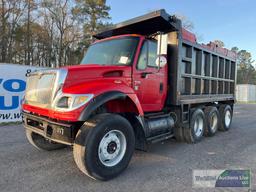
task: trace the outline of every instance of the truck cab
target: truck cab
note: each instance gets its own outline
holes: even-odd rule
[[[158,67],[157,58],[158,58],[157,51],[157,41],[154,39],[149,39],[139,35],[123,35],[109,38],[98,41],[91,45],[81,63],[81,65],[88,65],[95,64],[100,66],[106,66],[117,67],[103,74],[103,78],[109,79],[109,77],[116,78],[115,84],[120,84],[122,80],[119,78],[126,77],[123,80],[127,86],[133,89],[133,93],[137,96],[142,108],[143,112],[162,111],[166,97],[167,85],[167,64],[163,67]]]
[[[231,57],[221,55],[215,51],[203,48],[193,41],[193,35],[186,38],[186,33],[182,32],[181,21],[174,17],[169,15],[163,10],[159,10],[114,26],[113,28],[95,35],[96,40],[88,49],[80,64],[63,68],[38,71],[31,73],[28,78],[25,97],[22,105],[23,121],[27,137],[30,143],[38,149],[49,150],[61,149],[69,145],[73,147],[73,153],[76,164],[81,171],[94,179],[105,180],[111,179],[121,173],[128,165],[133,153],[134,149],[146,150],[149,143],[161,141],[174,137],[178,140],[194,143],[199,142],[204,135],[213,136],[218,129],[227,131],[231,124],[234,100],[233,89],[235,81],[235,60]],[[218,67],[222,60],[226,62],[226,76],[217,75],[213,73],[208,76],[201,73],[192,74],[187,68],[195,65],[196,70],[204,64],[206,69],[210,68],[214,72],[215,60],[208,67],[208,57],[218,58]],[[215,94],[213,88],[207,92],[207,83],[212,82],[212,88],[215,84],[215,81],[229,90],[219,89]],[[184,74],[182,64],[186,64]],[[201,91],[193,93],[193,89]],[[205,87],[201,87],[204,82]]]

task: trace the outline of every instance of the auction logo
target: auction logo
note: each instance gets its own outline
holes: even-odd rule
[[[250,170],[193,170],[193,187],[199,187],[203,188],[208,187],[243,187],[250,188],[251,182],[251,174]]]

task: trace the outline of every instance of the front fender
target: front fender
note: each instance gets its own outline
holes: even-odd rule
[[[82,121],[86,121],[95,110],[99,107],[105,103],[106,103],[109,101],[117,99],[125,99],[128,97],[131,99],[136,107],[139,114],[139,115],[143,116],[144,114],[140,104],[136,95],[134,94],[127,94],[117,91],[111,91],[99,95],[93,98],[91,102],[86,106],[80,115],[79,119],[77,120]]]
[[[79,121],[83,121],[87,120],[92,113],[94,111],[99,107],[108,101],[111,100],[119,98],[120,99],[125,99],[126,95],[123,93],[115,91],[111,92],[108,92],[100,95],[94,98],[93,99],[85,108],[80,115],[79,120]]]

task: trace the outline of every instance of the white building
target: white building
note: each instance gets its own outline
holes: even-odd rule
[[[238,102],[256,102],[256,85],[244,84],[238,84],[236,88],[236,98]]]

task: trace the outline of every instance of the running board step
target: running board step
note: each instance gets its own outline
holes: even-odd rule
[[[147,142],[154,143],[155,143],[165,140],[169,139],[175,136],[174,135],[174,134],[169,132],[167,133],[166,133],[155,136],[147,138]]]

